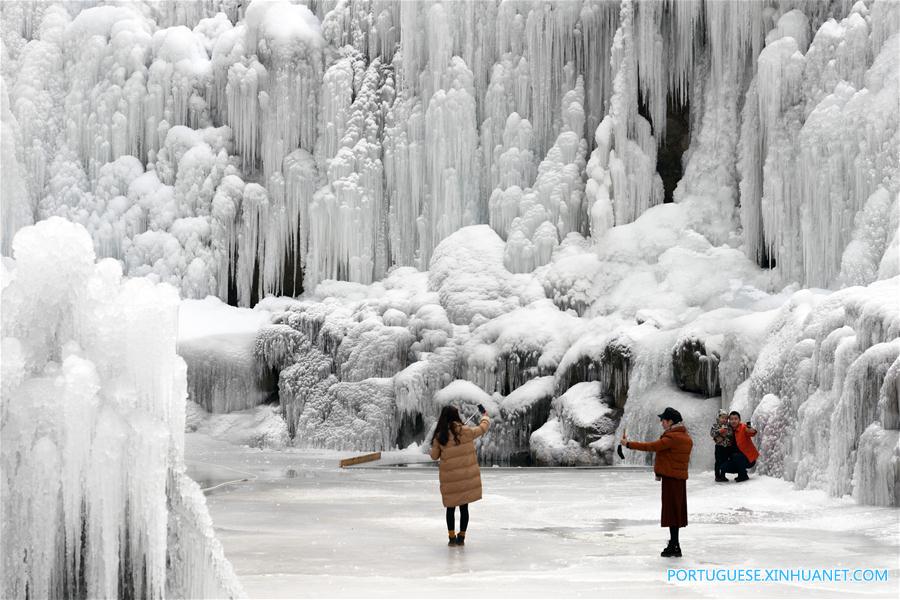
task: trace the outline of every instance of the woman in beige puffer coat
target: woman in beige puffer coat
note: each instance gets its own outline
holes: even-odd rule
[[[449,539],[448,546],[464,545],[468,519],[468,504],[482,498],[482,487],[479,467],[473,440],[485,434],[489,427],[489,420],[483,408],[480,424],[476,427],[466,427],[462,422],[457,407],[445,406],[440,415],[432,440],[431,457],[435,460],[440,460],[439,477],[443,504],[446,508],[446,516]],[[455,529],[455,509],[458,505],[460,512],[460,530],[457,536]]]

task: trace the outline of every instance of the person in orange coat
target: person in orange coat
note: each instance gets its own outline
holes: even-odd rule
[[[466,427],[461,420],[458,409],[452,406],[445,406],[442,410],[432,439],[431,458],[439,461],[439,478],[443,504],[446,508],[446,517],[450,546],[464,546],[469,517],[468,504],[482,498],[482,485],[474,440],[486,433],[489,427],[489,421],[485,409],[479,404],[482,416],[478,427]],[[458,505],[460,513],[460,530],[457,536],[455,530],[455,509]]]
[[[652,442],[629,441],[623,429],[621,444],[630,449],[656,453],[654,464],[654,471],[661,482],[661,526],[670,528],[670,538],[666,547],[660,554],[664,557],[682,557],[679,539],[679,529],[687,526],[686,480],[688,479],[688,469],[693,443],[691,438],[682,422],[682,415],[675,408],[667,407],[658,417],[664,430],[659,440]]]
[[[755,466],[759,453],[751,439],[757,435],[757,430],[741,422],[741,415],[736,411],[732,411],[729,415],[729,423],[733,431],[737,451],[730,456],[724,468],[725,473],[735,473],[739,476],[734,481],[739,482],[747,481],[749,477],[746,470]]]

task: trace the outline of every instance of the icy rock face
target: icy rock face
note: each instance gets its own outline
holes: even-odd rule
[[[499,316],[477,327],[461,347],[460,376],[479,385],[487,392],[498,392],[506,396],[532,378],[554,374],[566,349],[578,336],[579,320],[571,315],[560,311],[545,299]]]
[[[564,394],[553,400],[549,418],[545,424],[531,435],[531,455],[535,464],[552,466],[595,465],[612,465],[615,443],[615,432],[622,412],[616,409],[611,398],[601,398],[601,385],[597,382],[577,383]]]
[[[869,425],[860,438],[854,470],[853,491],[854,498],[861,503],[885,506],[900,506],[900,466],[900,431],[884,429],[876,422]]]
[[[530,440],[532,433],[544,425],[549,418],[554,391],[552,375],[532,379],[517,388],[513,392],[497,401],[500,417],[492,426],[488,437],[481,443],[480,458],[484,464],[522,464],[530,458]]]
[[[489,395],[477,386],[465,380],[455,380],[435,394],[434,401],[438,410],[444,406],[452,404],[460,410],[461,417],[470,426],[477,425],[479,418],[477,409],[478,403],[483,405],[492,421],[489,431],[476,442],[480,463],[487,465],[521,465],[530,463],[530,435],[545,424],[549,417],[553,395],[553,376],[545,376],[529,380],[507,396],[497,394]]]
[[[672,360],[675,380],[679,388],[686,391],[702,394],[707,397],[719,396],[721,391],[718,374],[718,368],[720,357],[714,352],[708,352],[702,340],[690,339],[682,342],[673,350]]]
[[[627,338],[602,335],[598,337],[589,334],[583,336],[567,350],[556,372],[556,393],[560,394],[581,382],[597,381],[601,382],[603,393],[612,398],[617,408],[622,408],[628,397],[629,373],[631,361],[631,352]]]
[[[672,383],[661,383],[632,394],[629,399],[616,435],[618,440],[624,428],[629,439],[641,441],[652,441],[658,439],[663,432],[658,415],[669,405],[682,414],[684,424],[693,441],[690,465],[691,470],[712,469],[714,462],[714,446],[709,433],[710,426],[714,423],[719,407],[718,402],[699,398],[695,395],[681,391]],[[653,464],[653,454],[622,449],[625,453],[625,462],[629,464]]]
[[[343,449],[389,449],[401,443],[420,442],[439,411],[431,397],[450,380],[456,360],[455,346],[448,344],[454,331],[443,308],[426,288],[424,275],[410,269],[398,269],[383,282],[369,286],[326,281],[315,290],[329,301],[297,301],[273,316],[273,323],[258,332],[255,351],[258,362],[278,374],[278,393],[281,409],[294,444]]]
[[[886,440],[897,426],[891,402],[897,395],[896,363],[900,354],[900,315],[896,303],[899,281],[897,277],[873,283],[865,288],[855,287],[818,297],[805,292],[797,293],[783,309],[750,377],[746,396],[736,399],[733,406],[753,415],[763,426],[759,440],[760,446],[771,450],[770,458],[760,466],[763,471],[780,474],[800,485],[825,489],[835,495],[853,494],[857,498],[891,504],[895,497],[894,484],[885,492],[883,480],[876,483],[873,477],[874,470],[883,475],[887,458],[893,451]],[[854,472],[858,465],[864,468],[863,474]]]
[[[337,382],[327,388],[326,393],[308,398],[297,422],[295,443],[300,446],[320,447],[341,450],[370,449],[376,451],[394,448],[397,435],[392,382],[389,378],[368,378],[358,382]]]
[[[79,225],[55,217],[19,231],[12,243],[15,261],[3,260],[3,372],[2,431],[4,596],[129,596],[159,598],[172,594],[199,597],[240,596],[242,592],[214,535],[201,492],[184,474],[183,449],[186,384],[184,361],[175,353],[178,300],[176,289],[140,278],[123,280],[119,262],[107,259],[96,262],[89,232]]]
[[[840,277],[867,277],[864,263],[872,260],[859,252],[877,252],[883,246],[876,233],[853,234],[855,217],[865,209],[868,199],[882,186],[897,194],[897,156],[890,148],[897,144],[898,122],[895,107],[898,90],[898,10],[894,2],[874,2],[870,8],[858,3],[842,18],[829,19],[815,32],[807,50],[808,28],[798,22],[795,11],[784,14],[767,37],[765,48],[759,53],[756,84],[750,86],[744,106],[744,129],[741,142],[746,160],[741,163],[741,209],[750,254],[758,257],[773,257],[786,276],[817,286],[834,285]],[[848,264],[842,275],[842,254],[853,238],[858,241]],[[833,140],[841,140],[840,150],[832,152]]]
[[[249,409],[268,400],[275,392],[277,381],[266,364],[257,360],[254,353],[258,330],[270,317],[269,311],[241,309],[228,306],[212,296],[202,300],[184,300],[179,309],[179,334],[177,350],[187,365],[188,398],[210,412],[221,413]]]

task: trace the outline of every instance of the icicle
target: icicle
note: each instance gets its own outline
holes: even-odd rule
[[[636,62],[639,88],[641,96],[648,109],[654,135],[658,143],[661,143],[665,136],[667,96],[669,76],[667,72],[668,62],[664,57],[665,49],[664,39],[660,31],[665,4],[661,2],[637,2],[635,6],[634,33],[634,43],[637,53],[635,58]]]
[[[423,267],[428,265],[434,248],[441,240],[461,227],[482,221],[485,210],[478,198],[479,181],[477,163],[478,136],[475,121],[475,103],[472,93],[472,74],[460,59],[454,58],[448,71],[447,89],[441,89],[434,94],[425,113],[426,178],[431,185],[422,213],[423,226],[420,232],[419,259]]]
[[[235,276],[235,283],[237,288],[238,302],[240,306],[250,306],[252,292],[255,281],[255,275],[258,264],[264,255],[266,242],[265,234],[268,223],[269,200],[266,190],[260,185],[251,183],[244,187],[240,220],[239,245],[237,251],[237,264]]]
[[[712,73],[714,81],[719,82],[726,71],[741,72],[748,58],[758,56],[763,45],[765,30],[765,12],[766,2],[762,0],[748,0],[736,3],[724,2],[717,0],[704,0],[706,33],[710,48],[709,53],[712,63]]]

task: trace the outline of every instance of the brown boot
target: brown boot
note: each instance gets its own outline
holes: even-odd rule
[[[466,532],[462,531],[456,536],[456,545],[460,546],[464,546],[465,544],[465,533]]]
[[[448,531],[449,538],[448,545],[449,546],[454,546],[458,545],[456,533],[453,531]]]

